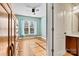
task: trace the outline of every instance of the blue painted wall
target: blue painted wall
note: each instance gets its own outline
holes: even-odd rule
[[[34,17],[24,16],[17,15],[17,17],[19,21],[19,36],[25,36],[24,28],[24,24],[25,20],[34,21],[38,22],[37,23],[37,36],[41,36],[42,32],[41,31],[41,18]]]
[[[41,36],[44,38],[46,38],[46,17],[42,17],[44,18],[41,18]]]
[[[19,21],[19,36],[24,36],[25,35],[24,30],[24,23],[25,17],[21,16],[17,16],[17,17]]]

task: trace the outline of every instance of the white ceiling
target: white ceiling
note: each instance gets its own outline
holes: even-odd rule
[[[32,16],[37,17],[41,17],[45,14],[46,10],[45,12],[46,8],[46,4],[44,3],[12,3],[12,9],[15,14],[19,15]],[[37,11],[39,8],[39,11],[34,12],[36,13],[35,16],[33,12],[32,14],[32,8],[36,8]]]
[[[41,6],[43,4],[41,3],[25,3],[24,5],[27,7],[32,8],[36,8]]]

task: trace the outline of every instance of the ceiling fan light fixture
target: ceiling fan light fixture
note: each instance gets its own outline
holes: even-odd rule
[[[32,12],[35,12],[35,9],[33,7]]]
[[[35,16],[35,8],[33,8],[32,11],[34,14]]]

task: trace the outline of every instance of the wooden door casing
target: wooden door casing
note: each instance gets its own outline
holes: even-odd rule
[[[15,24],[16,24],[16,21],[15,20],[16,20],[16,18],[12,17],[13,15],[16,16],[13,14],[13,11],[11,10],[11,6],[10,7],[8,3],[0,3],[0,5],[6,11],[6,14],[7,14],[8,24],[7,26],[8,26],[8,37],[7,37],[7,43],[8,45],[6,49],[7,49],[7,52],[6,52],[7,54],[5,55],[12,56],[15,55],[15,45],[16,45],[16,28],[15,27],[16,25]],[[14,29],[12,29],[12,26],[14,27]],[[14,23],[14,25],[11,24]],[[11,22],[14,21],[14,22]],[[14,31],[11,31],[14,30]],[[15,32],[13,33],[13,32]],[[11,5],[11,4],[10,5]],[[1,15],[0,15],[1,16]],[[14,19],[13,18],[14,18]],[[13,35],[12,35],[13,34]]]

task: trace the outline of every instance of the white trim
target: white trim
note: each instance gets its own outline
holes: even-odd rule
[[[66,50],[64,49],[65,50],[56,51],[54,52],[54,56],[63,56],[65,54]]]
[[[46,40],[46,37],[42,37],[41,35],[41,38]]]
[[[46,28],[46,34],[47,44],[47,48],[48,52],[47,50],[48,53],[47,54],[48,56],[52,56],[52,45],[53,47],[52,42],[52,29],[51,31],[52,27],[52,19],[53,21],[52,16],[53,16],[52,13],[52,3],[48,4],[46,4],[46,13],[47,11],[46,16],[46,25],[47,23]]]
[[[43,37],[41,36],[35,36],[38,37]]]
[[[37,36],[35,37],[40,37],[44,39],[46,39],[46,37],[41,36]]]

